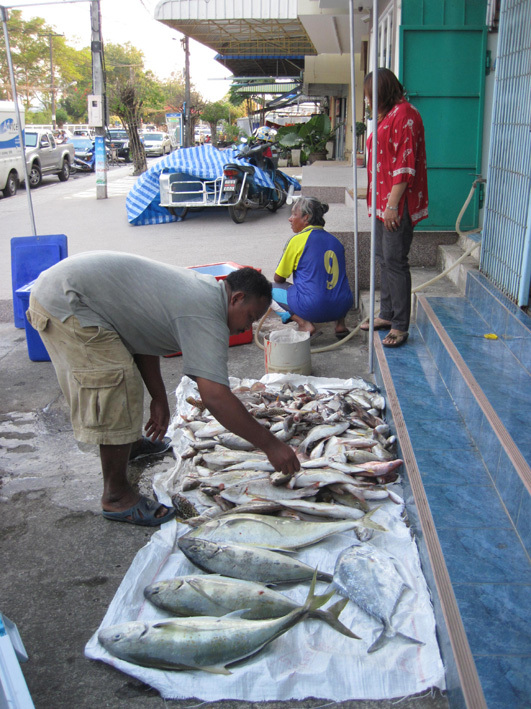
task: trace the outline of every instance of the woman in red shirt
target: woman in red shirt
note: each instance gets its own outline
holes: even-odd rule
[[[376,230],[375,254],[380,266],[380,313],[374,322],[374,329],[390,329],[382,344],[387,347],[398,347],[407,341],[411,306],[411,278],[408,255],[412,240],[414,226],[428,215],[427,169],[423,123],[418,110],[405,100],[403,86],[389,69],[378,69],[377,165]],[[367,197],[369,217],[372,213],[372,134],[367,140],[368,156],[368,188]],[[372,74],[367,74],[364,83],[364,93],[369,106],[372,111]],[[361,329],[370,329],[367,322]]]

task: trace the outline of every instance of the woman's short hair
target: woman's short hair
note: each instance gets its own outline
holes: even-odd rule
[[[308,225],[325,226],[324,214],[328,212],[329,208],[328,204],[322,203],[317,199],[313,197],[303,197],[298,198],[294,205],[293,210],[296,210],[301,217],[308,216]]]
[[[404,88],[392,71],[386,68],[378,68],[378,113],[388,113],[404,96]],[[372,106],[372,71],[364,78],[364,95],[368,96]]]

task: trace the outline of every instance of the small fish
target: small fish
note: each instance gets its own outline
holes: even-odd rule
[[[267,472],[274,472],[274,468],[268,460],[267,458],[259,459],[261,458],[249,458],[224,468],[219,472],[230,472],[234,470],[249,470]]]
[[[252,451],[255,447],[254,445],[242,437],[237,435],[230,432],[222,433],[217,436],[221,444],[230,449],[234,450],[247,451]]]
[[[352,483],[352,478],[348,475],[337,470],[331,469],[306,469],[294,475],[291,484],[294,488],[303,488],[309,486],[316,486],[319,488],[329,485],[339,483]]]
[[[349,426],[349,422],[343,422],[330,425],[324,424],[319,426],[315,426],[308,435],[302,442],[299,447],[299,451],[303,453],[307,453],[308,447],[324,438],[330,438],[331,436],[338,435],[347,430]]]
[[[243,482],[221,490],[221,495],[225,500],[229,500],[235,504],[240,504],[257,500],[265,499],[276,502],[280,500],[299,499],[305,497],[310,497],[315,495],[317,491],[317,486],[302,488],[304,489],[294,490],[284,487],[271,485],[268,475],[266,479],[262,478]]]
[[[318,502],[309,502],[306,500],[277,500],[278,504],[309,515],[314,515],[323,518],[329,518],[347,520],[356,520],[358,527],[367,527],[375,530],[384,532],[388,531],[386,528],[372,521],[371,516],[380,508],[377,507],[365,514],[359,509],[338,504]]]
[[[222,434],[227,432],[227,429],[223,426],[216,420],[213,420],[208,423],[204,424],[199,430],[194,431],[196,438],[213,438],[214,436]]]
[[[333,585],[341,595],[349,598],[367,613],[381,622],[385,628],[376,640],[368,649],[369,653],[379,650],[391,637],[399,636],[411,642],[422,645],[422,641],[403,634],[392,627],[391,620],[403,592],[408,587],[396,570],[392,556],[368,543],[349,547],[340,554],[336,562]]]

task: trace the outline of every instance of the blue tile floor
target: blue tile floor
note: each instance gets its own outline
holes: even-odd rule
[[[485,339],[483,335],[491,331],[492,324],[485,321],[467,299],[438,297],[430,297],[429,303],[486,396],[527,462],[531,466],[531,437],[529,433],[529,423],[531,419],[531,375],[522,362],[514,354],[503,338],[496,340]]]
[[[385,350],[385,354],[421,476],[462,619],[489,709],[517,709],[531,706],[531,564],[484,461],[419,331],[413,327],[406,347]],[[439,318],[458,340],[477,363],[474,374],[498,405],[505,403],[505,421],[515,421],[515,411],[531,413],[531,396],[526,402],[521,393],[525,379],[518,364],[508,359],[507,348],[499,355],[498,341],[486,341],[481,336],[490,330],[466,300],[440,298],[436,311]],[[505,388],[502,380],[506,370],[510,379]]]

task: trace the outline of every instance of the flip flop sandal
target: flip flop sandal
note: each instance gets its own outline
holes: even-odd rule
[[[127,510],[119,512],[113,512],[102,510],[102,514],[105,519],[133,524],[141,526],[152,527],[158,526],[172,519],[176,513],[175,509],[170,510],[167,514],[161,517],[156,517],[156,512],[164,505],[154,500],[142,496],[138,502],[132,507]]]
[[[392,325],[390,322],[382,321],[379,323],[376,322],[376,318],[374,326],[374,330],[380,330],[391,329],[391,325]],[[369,323],[367,322],[360,326],[361,331],[369,331]]]
[[[398,347],[402,345],[407,341],[409,333],[405,332],[407,333],[402,333],[397,335],[389,333],[384,339],[389,339],[393,341],[388,343],[382,341],[382,346],[389,348],[394,348]]]
[[[171,449],[172,445],[171,438],[165,436],[162,441],[153,441],[146,437],[142,437],[141,441],[138,447],[130,453],[129,461],[132,462],[139,460],[146,457],[161,456]]]
[[[335,337],[339,340],[341,340],[348,336],[350,333],[349,329],[344,331],[335,333]]]

